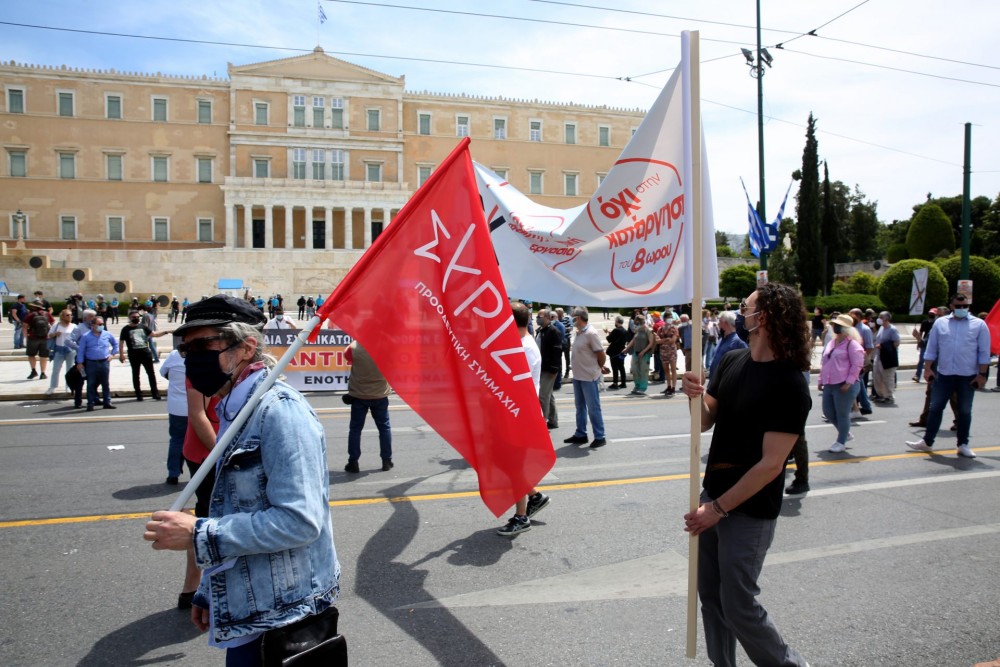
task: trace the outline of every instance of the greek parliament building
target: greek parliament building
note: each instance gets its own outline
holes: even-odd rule
[[[0,168],[0,277],[14,293],[40,288],[57,298],[69,293],[173,294],[194,299],[235,279],[258,294],[328,294],[463,136],[470,136],[472,156],[542,204],[565,209],[585,202],[640,123],[644,111],[560,103],[406,91],[404,78],[387,75],[331,57],[318,47],[306,55],[228,68],[228,78],[194,77],[0,62],[2,164]]]

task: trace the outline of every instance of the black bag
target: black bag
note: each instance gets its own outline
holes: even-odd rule
[[[888,369],[898,368],[899,364],[898,351],[896,347],[891,341],[888,341],[880,345],[879,350],[880,361],[883,368]]]
[[[336,607],[332,606],[322,613],[309,616],[293,624],[266,632],[263,636],[261,647],[262,667],[347,667],[348,663],[346,638],[336,632],[339,613]]]
[[[70,368],[66,372],[64,378],[67,386],[74,392],[81,388],[84,382],[84,379],[80,371],[75,364],[70,364]]]
[[[50,326],[44,313],[39,310],[34,316],[31,321],[30,331],[32,336],[36,338],[47,338],[49,332]]]

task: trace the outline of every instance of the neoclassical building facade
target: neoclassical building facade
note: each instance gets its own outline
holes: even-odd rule
[[[130,291],[181,294],[210,292],[221,278],[241,277],[258,292],[305,292],[331,289],[462,137],[470,136],[473,158],[501,174],[524,193],[549,206],[569,208],[586,202],[643,117],[642,110],[407,91],[404,77],[389,76],[330,56],[318,48],[304,56],[229,67],[227,79],[0,63],[3,92],[0,120],[3,159],[0,168],[0,237],[4,252],[0,265],[6,272],[60,294],[69,269],[83,270],[93,283],[124,282]]]

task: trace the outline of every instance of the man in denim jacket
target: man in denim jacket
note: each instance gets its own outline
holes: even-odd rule
[[[265,317],[250,304],[221,294],[190,306],[187,322],[175,332],[185,340],[180,348],[191,385],[207,396],[219,396],[220,438],[242,408],[254,410],[244,426],[221,455],[208,518],[197,518],[185,512],[154,512],[143,537],[156,549],[192,550],[204,576],[193,601],[192,621],[200,630],[210,631],[209,644],[228,649],[227,665],[259,665],[260,643],[265,633],[327,610],[338,596],[340,569],[334,546],[328,500],[328,482],[324,431],[315,413],[299,392],[278,380],[253,407],[246,402],[275,363],[267,354],[261,330]]]

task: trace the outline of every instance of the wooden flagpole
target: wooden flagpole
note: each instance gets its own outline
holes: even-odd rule
[[[682,35],[682,48],[687,61],[685,75],[687,142],[690,146],[688,157],[691,165],[689,209],[691,213],[693,291],[691,309],[691,369],[698,378],[703,377],[701,328],[703,243],[702,232],[702,147],[700,101],[699,31],[684,31]],[[702,397],[698,396],[690,401],[690,434],[689,505],[690,511],[695,511],[700,505],[701,429]],[[698,554],[699,538],[692,535],[689,539],[689,567],[687,617],[687,636],[686,655],[690,660],[697,656],[698,583]]]
[[[294,356],[305,343],[310,333],[322,322],[318,316],[314,316],[299,333],[296,338],[240,410],[226,431],[209,453],[207,457],[170,507],[170,511],[181,511],[193,495],[200,484],[214,466],[218,459],[238,433],[252,413],[256,405],[279,377]]]

